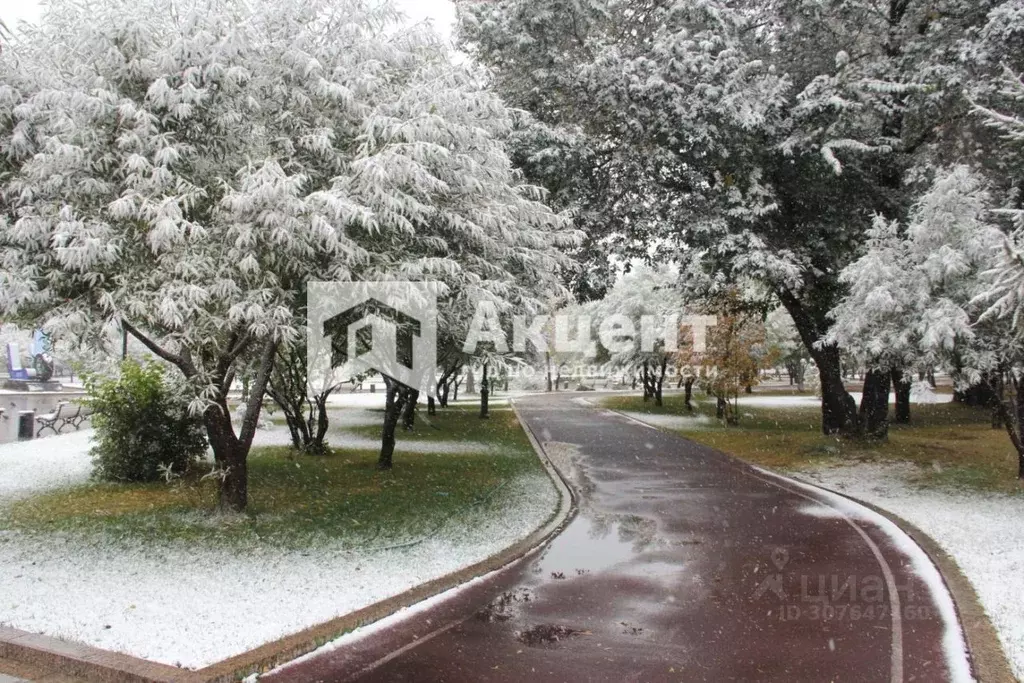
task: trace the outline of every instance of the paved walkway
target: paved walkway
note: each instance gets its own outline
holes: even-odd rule
[[[522,415],[541,442],[575,444],[579,450],[574,482],[580,493],[580,514],[543,550],[432,608],[359,640],[287,668],[263,681],[468,682],[627,681],[830,681],[885,682],[962,680],[966,665],[958,634],[940,615],[949,595],[935,595],[911,570],[911,557],[877,523],[846,517],[825,496],[762,473],[710,449],[564,397],[543,397],[521,401]]]

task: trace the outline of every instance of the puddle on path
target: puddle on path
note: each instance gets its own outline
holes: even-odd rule
[[[623,529],[619,522],[597,524],[590,518],[581,516],[576,518],[552,543],[538,563],[539,573],[545,576],[556,574],[563,574],[568,577],[583,572],[600,571],[635,558],[642,549],[637,542],[635,534],[628,529]]]

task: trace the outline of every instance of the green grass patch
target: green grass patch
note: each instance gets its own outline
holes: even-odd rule
[[[739,401],[741,418],[740,426],[728,427],[714,419],[714,405],[706,398],[700,398],[695,414],[708,416],[712,422],[697,428],[671,430],[692,440],[718,449],[759,465],[780,470],[805,469],[824,464],[849,460],[911,463],[920,467],[914,481],[923,486],[949,487],[1002,492],[1021,492],[1017,478],[1017,455],[1005,432],[990,427],[990,411],[951,403],[935,404],[913,404],[911,425],[891,425],[888,441],[882,442],[862,441],[826,436],[821,433],[820,407],[768,407],[746,406],[742,396]],[[635,396],[612,397],[605,400],[604,405],[612,409],[665,415],[687,415],[682,395],[665,396],[664,406],[660,408]]]
[[[417,411],[413,430],[406,431],[400,422],[396,430],[396,442],[400,445],[404,440],[415,441],[456,441],[480,443],[486,441],[489,445],[511,449],[531,447],[528,441],[523,441],[525,435],[511,408],[501,406],[491,407],[489,419],[482,420],[479,416],[479,406],[455,406],[444,409],[439,408],[434,416],[427,415],[426,407],[421,405]],[[338,431],[354,434],[364,437],[379,438],[381,434],[381,425],[362,425],[339,427]],[[383,422],[383,410],[380,415]]]
[[[288,448],[255,448],[249,458],[249,511],[243,516],[221,516],[213,513],[217,500],[216,483],[199,475],[171,484],[117,484],[93,483],[36,496],[11,505],[5,526],[29,532],[58,531],[120,538],[197,540],[245,546],[268,544],[295,548],[326,540],[339,541],[345,546],[383,546],[407,542],[430,533],[451,518],[488,514],[504,487],[519,477],[542,473],[542,467],[512,411],[495,412],[489,420],[481,420],[472,412],[450,408],[433,419],[436,430],[420,423],[410,436],[433,431],[426,438],[468,440],[502,447],[502,453],[396,454],[393,471],[376,470],[377,451],[339,449],[327,457],[298,455]]]

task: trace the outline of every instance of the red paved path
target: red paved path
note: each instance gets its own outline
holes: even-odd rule
[[[547,548],[439,605],[356,642],[262,678],[268,683],[307,681],[415,682],[588,681],[815,681],[939,682],[952,680],[941,645],[945,627],[930,591],[913,575],[907,558],[874,523],[848,520],[827,506],[827,498],[762,474],[712,450],[565,398],[543,397],[520,403],[521,413],[541,441],[579,444],[584,478],[578,515]],[[527,638],[522,633],[554,626],[578,632],[551,642]]]

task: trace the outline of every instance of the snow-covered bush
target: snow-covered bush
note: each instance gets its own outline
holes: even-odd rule
[[[92,450],[95,478],[107,481],[148,482],[186,473],[206,451],[207,445],[201,420],[189,413],[187,397],[166,377],[162,366],[155,363],[142,364],[129,360],[122,364],[119,377],[113,378],[93,376],[85,378],[89,396],[87,405],[94,410],[92,423],[96,431],[96,444]]]
[[[923,404],[932,404],[940,402],[940,399],[930,384],[926,381],[917,381],[912,384],[910,394],[916,403]]]

